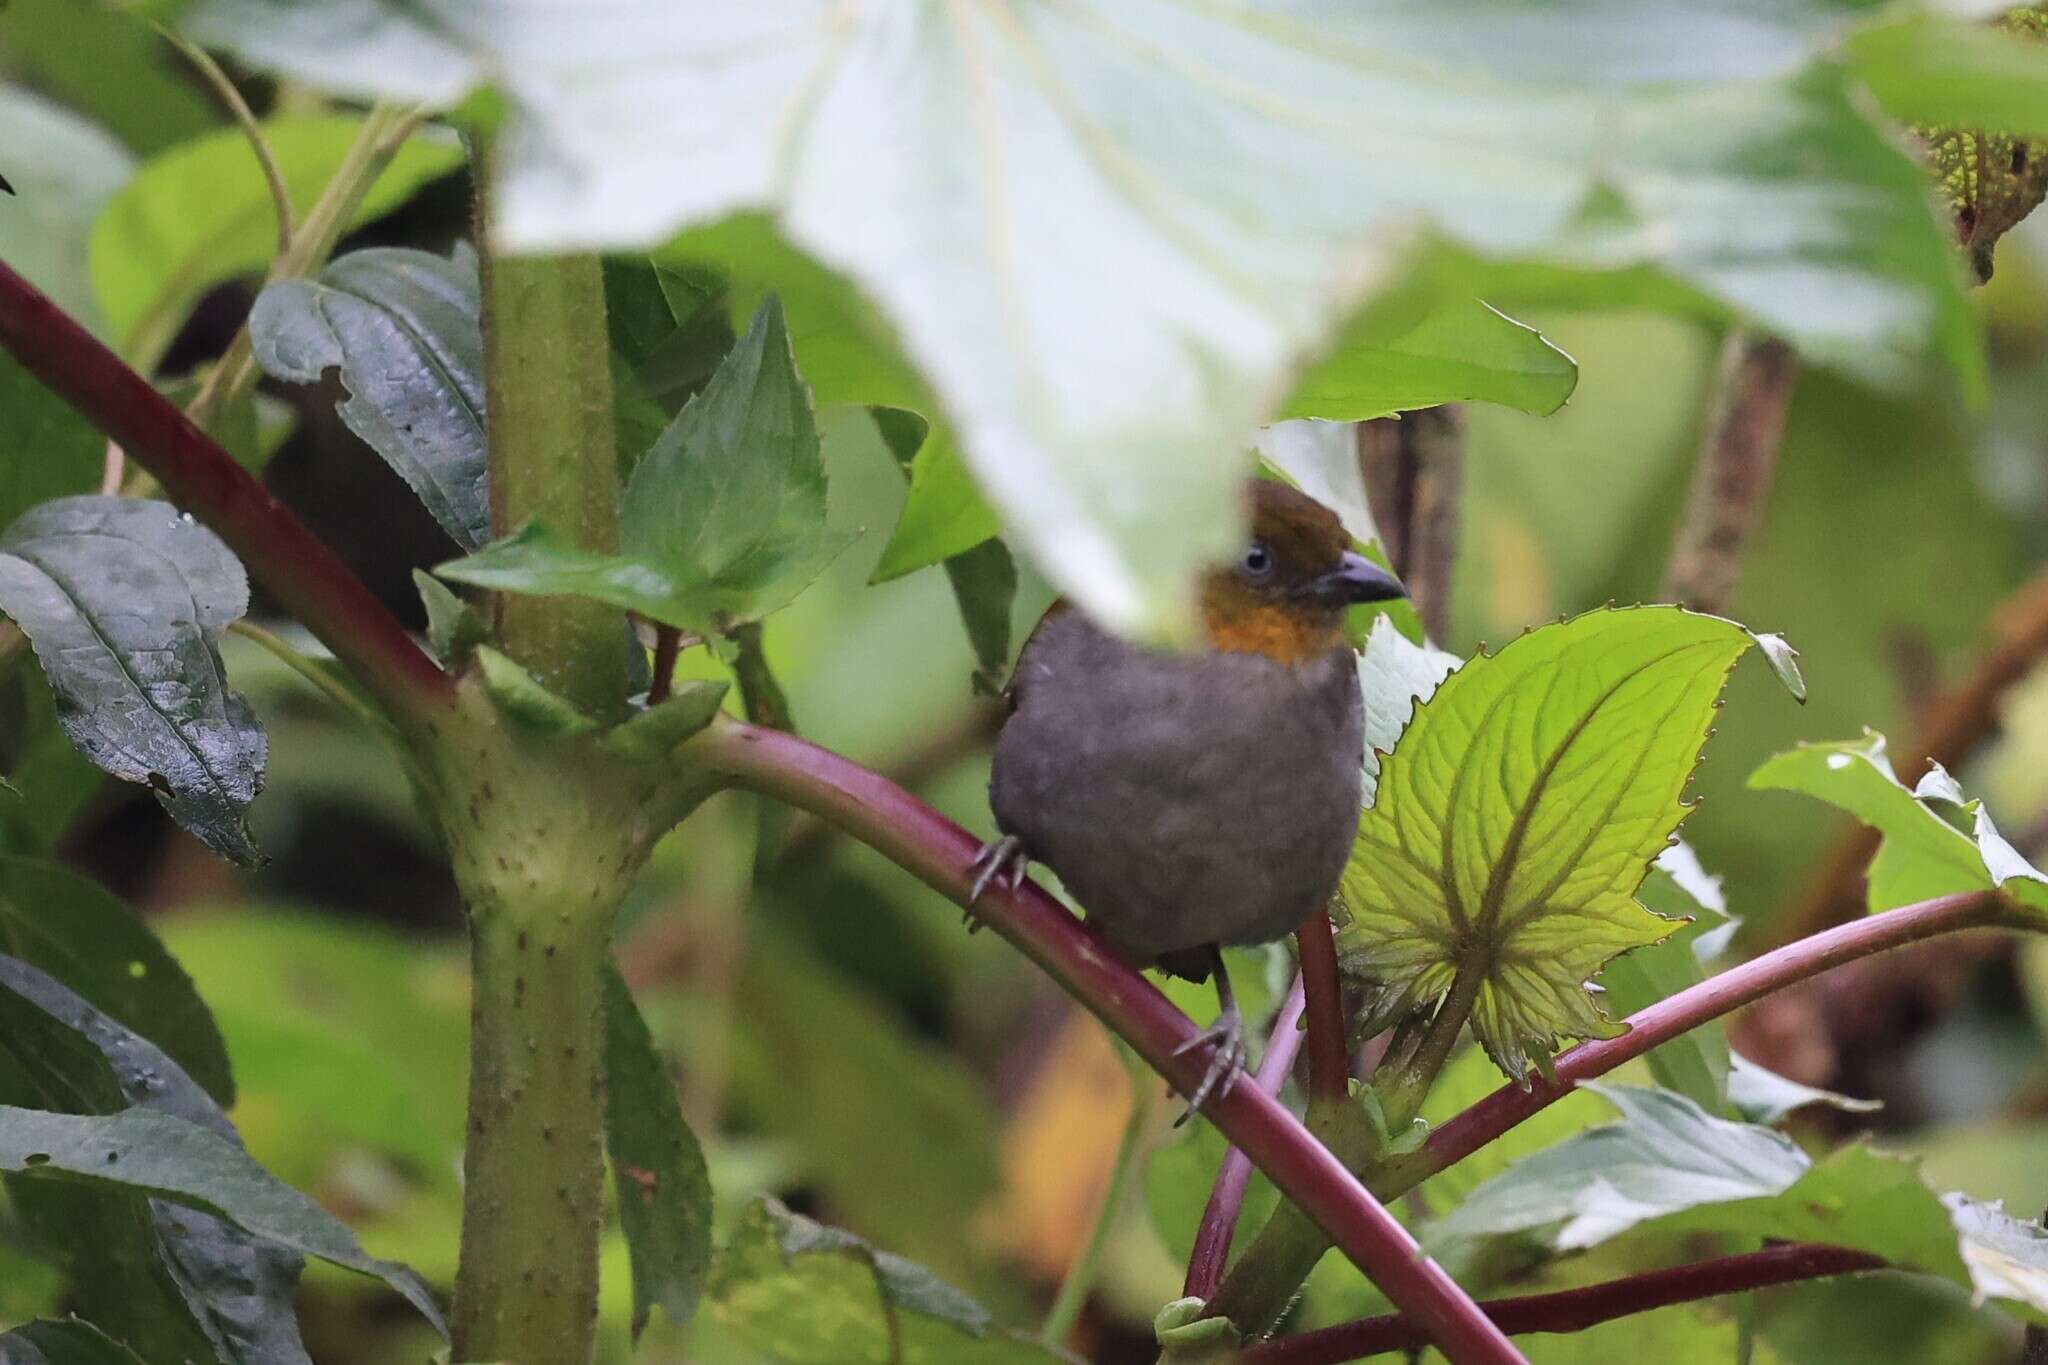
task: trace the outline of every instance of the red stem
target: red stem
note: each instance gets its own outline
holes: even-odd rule
[[[1296,932],[1306,1004],[1308,1045],[1308,1091],[1311,1099],[1344,1099],[1349,1093],[1350,1069],[1343,1002],[1332,925],[1327,911],[1318,911]]]
[[[1497,1325],[1511,1334],[1579,1332],[1606,1321],[1676,1304],[1804,1280],[1886,1268],[1886,1261],[1870,1254],[1822,1245],[1793,1243],[1689,1265],[1653,1271],[1579,1289],[1487,1301],[1480,1306]],[[1238,1358],[1245,1365],[1337,1365],[1389,1351],[1418,1351],[1430,1343],[1424,1331],[1405,1315],[1395,1313],[1246,1346]]]
[[[680,648],[680,630],[675,626],[656,624],[654,628],[656,641],[652,666],[648,705],[655,706],[668,699],[671,694],[673,679]]]
[[[175,503],[221,536],[258,580],[341,661],[392,716],[419,719],[453,697],[453,683],[337,556],[220,447],[153,387],[11,268],[0,262],[0,347],[155,476]]]
[[[1599,1076],[1700,1025],[1787,986],[1847,962],[1955,930],[2023,921],[1995,891],[1974,891],[1943,896],[1874,915],[1802,939],[1719,974],[1630,1016],[1626,1034],[1581,1044],[1556,1058],[1554,1082],[1533,1076],[1527,1089],[1509,1083],[1439,1127],[1415,1154],[1386,1162],[1373,1184],[1383,1191],[1407,1188],[1466,1157],[1572,1091],[1578,1083]]]
[[[1453,1365],[1527,1365],[1509,1341],[1387,1211],[1293,1115],[1255,1085],[1233,1084],[1205,1105],[1204,1115],[1270,1177],[1397,1306],[1414,1317]],[[740,785],[784,800],[841,826],[955,902],[965,905],[979,840],[883,777],[789,734],[722,718],[692,746],[700,760]],[[1191,1020],[1046,892],[1028,881],[1014,890],[993,884],[973,906],[975,917],[1016,946],[1108,1025],[1184,1095],[1196,1089],[1211,1059],[1209,1046],[1180,1051],[1198,1032]]]
[[[1221,1279],[1253,1168],[1249,1158],[1235,1146],[1226,1149],[1194,1239],[1183,1291],[1184,1296],[1206,1300],[1213,1295]],[[1280,1091],[1304,1039],[1299,1024],[1304,1008],[1304,984],[1298,974],[1278,1013],[1254,1081],[1260,1091],[1272,1097]]]

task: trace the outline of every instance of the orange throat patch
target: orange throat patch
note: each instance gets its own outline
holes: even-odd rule
[[[1258,596],[1229,576],[1217,574],[1204,585],[1201,604],[1209,643],[1215,651],[1259,654],[1294,667],[1314,661],[1348,642],[1344,634],[1342,613],[1316,608],[1278,604]]]

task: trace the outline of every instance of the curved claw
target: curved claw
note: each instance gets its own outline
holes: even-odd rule
[[[1234,1004],[1226,1006],[1212,1025],[1177,1048],[1173,1055],[1179,1056],[1206,1044],[1214,1044],[1215,1051],[1204,1077],[1190,1098],[1188,1109],[1175,1121],[1175,1127],[1181,1126],[1200,1111],[1210,1098],[1226,1093],[1245,1063],[1247,1055],[1242,1018]]]
[[[1021,839],[1013,835],[1006,835],[982,845],[969,867],[977,874],[970,888],[963,917],[970,933],[983,927],[977,920],[971,908],[990,884],[1002,884],[1013,892],[1021,885],[1027,872],[1029,859]]]

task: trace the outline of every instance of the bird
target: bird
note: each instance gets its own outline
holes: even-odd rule
[[[988,798],[998,833],[974,859],[968,909],[994,882],[1018,887],[1033,861],[1051,869],[1120,959],[1197,981],[1213,978],[1220,1008],[1216,1021],[1177,1051],[1213,1044],[1216,1051],[1182,1121],[1199,1110],[1244,1063],[1243,1024],[1220,949],[1271,942],[1293,931],[1330,901],[1357,833],[1363,750],[1362,694],[1343,617],[1348,606],[1405,597],[1398,578],[1357,552],[1335,512],[1287,483],[1255,477],[1245,487],[1250,534],[1235,559],[1207,570],[1200,584],[1202,639],[1193,651],[1173,651],[1119,638],[1065,599],[1056,600],[1025,641],[1005,694],[1008,706],[992,754]]]

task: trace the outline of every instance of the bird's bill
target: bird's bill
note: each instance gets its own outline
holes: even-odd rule
[[[1338,606],[1400,599],[1408,596],[1399,579],[1363,556],[1353,552],[1345,552],[1337,567],[1317,577],[1304,587],[1303,594],[1325,605]]]

